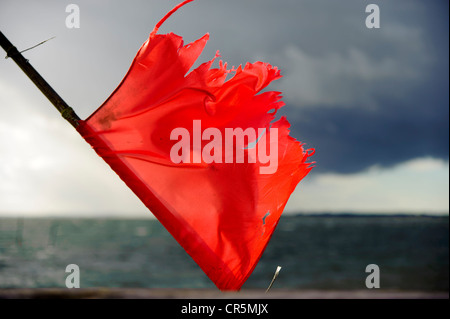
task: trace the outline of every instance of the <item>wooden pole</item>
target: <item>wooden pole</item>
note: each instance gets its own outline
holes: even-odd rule
[[[0,44],[7,54],[5,58],[11,58],[21,69],[58,110],[64,119],[66,119],[75,129],[79,124],[80,119],[74,111],[54,90],[22,55],[12,43],[5,37],[0,30]]]

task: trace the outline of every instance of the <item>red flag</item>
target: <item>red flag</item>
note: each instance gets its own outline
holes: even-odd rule
[[[159,26],[177,9],[189,1],[185,1],[176,7],[159,22],[137,54],[125,78],[102,106],[85,121],[80,121],[78,131],[95,150],[135,193],[216,285],[220,290],[238,290],[252,272],[270,239],[288,199],[298,183],[311,169],[306,161],[311,154],[304,151],[300,143],[289,136],[289,124],[284,117],[274,122],[276,112],[282,105],[280,92],[260,92],[272,81],[280,78],[280,70],[266,63],[258,62],[229,70],[221,60],[218,68],[212,68],[214,59],[201,65],[188,73],[209,39],[209,34],[185,46],[181,37],[172,33],[161,35],[157,34]],[[225,78],[231,73],[235,73],[229,80]]]

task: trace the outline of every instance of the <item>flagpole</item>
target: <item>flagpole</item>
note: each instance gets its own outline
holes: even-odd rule
[[[39,89],[44,94],[60,113],[64,119],[66,119],[75,129],[78,126],[80,119],[74,111],[56,92],[22,55],[12,43],[5,37],[0,30],[0,44],[7,54],[5,58],[11,58],[22,70]]]

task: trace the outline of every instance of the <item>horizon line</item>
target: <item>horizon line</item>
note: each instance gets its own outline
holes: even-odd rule
[[[312,212],[308,212],[295,212],[283,213],[280,217],[358,217],[448,217],[450,216],[449,212],[433,212],[427,213],[405,212],[358,212],[346,211],[336,212],[330,211]],[[128,216],[124,214],[94,214],[90,215],[69,213],[64,215],[60,214],[54,215],[50,214],[37,214],[35,215],[27,213],[17,213],[9,214],[0,212],[0,219],[101,219],[146,220],[157,220],[157,218],[151,213],[147,215],[131,214]]]

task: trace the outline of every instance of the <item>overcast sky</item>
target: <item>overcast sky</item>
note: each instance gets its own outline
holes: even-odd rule
[[[210,40],[196,65],[212,58],[218,49],[230,66],[260,60],[279,66],[284,77],[271,85],[270,89],[282,91],[286,105],[280,113],[287,115],[294,137],[316,149],[316,167],[299,185],[288,203],[287,212],[375,212],[448,214],[449,202],[449,29],[448,0],[405,1],[237,0],[197,0],[183,8],[165,22],[159,33],[175,32],[190,42],[209,32]],[[151,215],[135,196],[60,115],[11,60],[1,58],[0,63],[0,214],[9,216],[76,215],[97,217],[106,215],[144,217]],[[51,37],[57,38],[23,54],[81,118],[86,118],[105,100],[121,81],[137,51],[160,18],[180,1],[165,0],[119,1],[42,1],[0,0],[0,29],[21,51]],[[367,29],[365,5],[375,2],[380,8],[380,29]],[[80,9],[80,29],[66,28],[66,5],[76,3]]]

